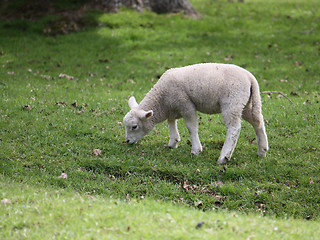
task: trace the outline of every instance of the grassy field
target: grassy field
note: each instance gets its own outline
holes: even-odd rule
[[[124,8],[117,14],[87,13],[85,18],[88,24],[83,30],[65,35],[47,36],[46,32],[54,16],[48,16],[35,21],[0,21],[0,198],[5,199],[0,206],[0,237],[5,240],[14,237],[35,239],[44,236],[61,239],[100,238],[148,239],[152,238],[193,239],[216,236],[222,239],[264,239],[266,235],[276,239],[317,239],[320,213],[320,163],[319,159],[320,125],[319,101],[320,65],[320,5],[317,0],[271,1],[254,0],[241,3],[221,0],[217,1],[191,1],[196,9],[204,16],[200,19],[190,19],[181,14],[169,15],[158,15],[149,12],[139,13]],[[182,120],[178,121],[182,140],[179,149],[170,150],[166,147],[169,137],[166,123],[159,124],[154,131],[137,145],[129,146],[124,142],[125,134],[122,120],[128,109],[127,101],[132,94],[140,101],[166,69],[200,62],[214,62],[233,63],[246,68],[257,77],[261,91],[280,91],[288,95],[292,103],[278,94],[262,94],[263,108],[270,148],[266,158],[258,158],[254,130],[245,121],[232,159],[225,167],[216,164],[225,136],[225,129],[221,116],[199,114],[200,137],[205,150],[199,157],[190,156],[189,135]],[[196,230],[196,224],[205,221],[203,226]],[[153,222],[148,228],[147,221]]]
[[[135,199],[124,201],[103,196],[71,192],[67,190],[48,187],[37,187],[28,184],[10,183],[1,181],[2,195],[9,197],[11,202],[1,206],[0,227],[0,239],[136,239],[259,239],[269,238],[282,240],[303,239],[318,239],[320,233],[319,222],[293,219],[286,220],[268,217],[263,217],[251,214],[247,215],[238,212],[212,211],[205,212],[180,206],[174,205],[168,202],[160,202],[152,200],[139,200]]]

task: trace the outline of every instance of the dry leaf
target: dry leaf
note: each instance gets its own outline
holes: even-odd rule
[[[196,226],[196,229],[198,229],[202,227],[205,222],[204,221],[200,221]]]
[[[221,181],[217,181],[211,184],[216,187],[218,186],[222,186],[225,184]]]
[[[64,77],[68,79],[69,80],[75,79],[73,78],[75,77],[65,74],[61,73],[60,75],[59,73],[59,78],[64,78]]]
[[[234,56],[231,54],[230,54],[226,56],[225,59],[226,62],[231,61],[233,60]]]
[[[101,150],[99,149],[94,149],[93,152],[94,155],[99,156],[101,155]]]
[[[203,206],[203,202],[200,200],[198,201],[197,201],[195,205],[199,208]]]
[[[78,107],[78,106],[77,102],[75,102],[71,104],[73,107]]]
[[[1,200],[1,204],[12,204],[11,200],[5,198]]]
[[[109,59],[99,59],[99,62],[104,63],[106,63],[110,61]]]
[[[62,173],[58,178],[67,179],[67,177],[68,177],[66,173]]]
[[[31,110],[31,106],[30,105],[27,105],[23,106],[23,109],[31,111],[29,110]]]
[[[125,198],[127,202],[128,201],[131,201],[129,194],[126,194]]]
[[[66,104],[64,101],[56,101],[56,103],[59,107],[60,106],[64,107]]]
[[[313,182],[312,177],[310,177],[309,180],[309,184],[314,184],[314,180]]]
[[[216,201],[217,202],[221,202],[225,200],[226,198],[226,197],[218,195],[215,195],[214,197]]]
[[[81,115],[82,113],[82,111],[78,111],[74,110],[74,113],[78,115]]]
[[[190,188],[190,186],[188,180],[187,180],[183,182],[183,187],[182,185],[183,189],[185,189],[187,192]]]
[[[129,80],[128,78],[128,82],[132,83],[130,84],[135,84],[135,81],[134,80],[130,78]]]

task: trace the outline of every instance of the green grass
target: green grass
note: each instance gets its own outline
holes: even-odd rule
[[[8,239],[119,239],[221,239],[266,239],[266,237],[274,239],[317,239],[320,233],[319,223],[292,219],[284,221],[276,218],[264,218],[254,215],[246,215],[234,212],[204,212],[180,206],[175,206],[169,203],[159,202],[152,200],[135,199],[123,201],[85,193],[79,194],[62,189],[56,190],[49,187],[38,187],[16,183],[1,182],[0,186],[5,189],[1,195],[11,199],[11,203],[1,205],[1,211],[5,213],[0,215],[1,239]],[[20,192],[18,196],[15,191]]]
[[[315,236],[308,227],[319,223],[320,211],[320,164],[319,159],[320,125],[319,108],[320,54],[319,29],[320,7],[318,1],[246,1],[242,3],[203,0],[192,2],[195,8],[204,15],[199,21],[180,15],[158,15],[149,12],[139,13],[124,9],[117,14],[88,13],[86,17],[90,24],[85,30],[66,35],[46,36],[43,32],[52,16],[35,21],[1,21],[0,27],[0,166],[2,198],[11,199],[12,205],[0,205],[1,216],[7,216],[6,224],[1,223],[2,238],[11,238],[13,233],[22,238],[25,230],[30,237],[45,235],[50,237],[61,230],[65,235],[57,238],[77,238],[82,231],[87,231],[90,236],[100,238],[96,230],[119,237],[148,238],[157,228],[164,230],[156,238],[170,237],[180,239],[187,235],[203,238],[210,233],[219,235],[228,228],[229,239],[273,234],[279,238],[272,227],[258,233],[255,226],[273,226],[270,222],[279,224],[284,237]],[[281,91],[288,95],[294,104],[276,94],[262,94],[263,108],[270,148],[266,158],[257,158],[254,130],[244,121],[239,141],[231,162],[224,166],[215,164],[225,137],[225,129],[221,116],[199,114],[200,138],[205,150],[198,158],[190,155],[189,136],[182,120],[178,122],[182,140],[179,149],[170,150],[166,146],[169,139],[166,123],[159,124],[154,131],[137,145],[129,146],[124,143],[125,134],[122,119],[128,110],[127,101],[132,94],[140,101],[166,69],[200,62],[221,62],[232,63],[245,67],[255,75],[262,91]],[[153,208],[166,220],[167,208],[175,217],[175,224],[165,223],[149,215]],[[63,210],[63,200],[70,206],[70,213],[62,217],[71,224],[52,223]],[[71,213],[72,209],[85,208],[91,224],[81,223],[81,218]],[[231,223],[227,226],[240,225],[237,236],[229,226],[218,230],[214,218]],[[102,216],[111,204],[115,210],[109,218],[128,213],[128,219],[119,217],[116,222]],[[154,221],[149,229],[135,228],[151,217]],[[199,233],[194,226],[203,218],[206,223]],[[93,225],[101,220],[107,223],[105,229]],[[19,213],[28,223],[14,222]],[[40,214],[33,208],[33,202],[41,206]],[[58,178],[63,172],[69,175],[67,179]],[[306,218],[316,221],[308,224],[301,220]],[[101,155],[95,156],[94,149],[101,149]],[[50,209],[58,214],[49,218]],[[94,211],[86,209],[89,204],[93,205]],[[59,77],[62,73],[74,78]],[[87,194],[97,200],[87,199]],[[55,191],[61,193],[58,200]],[[131,204],[124,203],[130,197]],[[139,217],[140,207],[144,215]],[[233,213],[241,217],[233,219]],[[24,205],[29,210],[23,213]],[[260,219],[257,215],[269,216]],[[298,224],[302,229],[294,230]],[[51,230],[46,227],[55,224]],[[125,231],[130,224],[130,232]]]

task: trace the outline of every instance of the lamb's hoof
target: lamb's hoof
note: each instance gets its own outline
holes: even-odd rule
[[[199,155],[202,151],[202,149],[195,149],[197,150],[193,150],[192,149],[191,154],[195,155]]]
[[[221,165],[225,165],[227,163],[228,159],[225,157],[221,158],[220,157],[217,161],[217,164]]]
[[[179,140],[172,140],[174,141],[170,141],[168,145],[168,146],[170,149],[174,149],[178,147],[179,145]]]
[[[263,148],[265,149],[259,149],[258,152],[258,156],[261,157],[265,157],[268,150],[269,149]]]

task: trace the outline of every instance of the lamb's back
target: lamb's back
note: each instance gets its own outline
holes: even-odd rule
[[[171,69],[165,72],[157,84],[159,88],[163,89],[163,93],[167,99],[167,102],[171,104],[175,102],[183,107],[184,101],[192,101],[198,111],[206,113],[216,113],[220,112],[220,103],[231,96],[237,96],[243,92],[247,96],[249,94],[251,85],[249,77],[250,73],[244,69],[235,65],[212,63],[205,63],[203,64],[199,64],[178,68]]]

